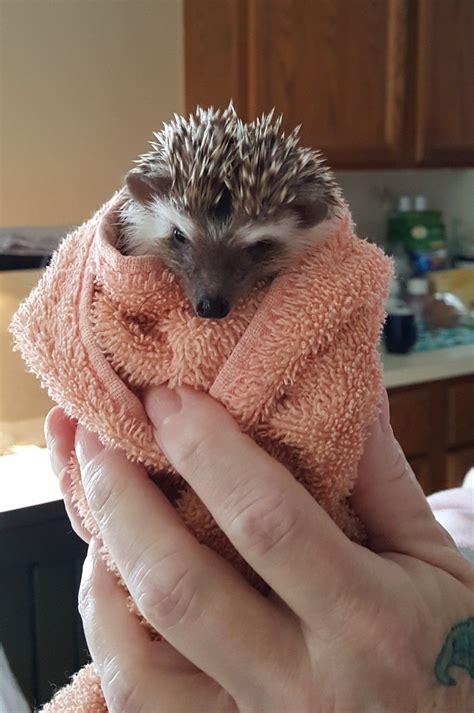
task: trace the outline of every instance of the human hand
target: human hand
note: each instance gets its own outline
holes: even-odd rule
[[[104,541],[142,615],[166,640],[154,643],[126,606],[126,595],[99,557],[97,542],[91,541],[81,586],[80,605],[86,636],[110,712],[148,711],[224,713],[228,711],[337,713],[472,711],[473,661],[474,570],[435,519],[389,427],[387,400],[367,442],[352,503],[369,531],[369,549],[350,542],[292,475],[240,431],[225,409],[205,395],[183,387],[174,393],[161,386],[147,392],[144,405],[155,428],[156,438],[172,464],[196,492],[237,549],[276,593],[265,599],[213,551],[197,542],[140,465],[130,463],[120,451],[102,447],[95,436],[79,428],[75,439],[86,495]],[[69,487],[64,475],[65,460],[74,442],[74,428],[57,408],[48,419],[49,441],[73,526],[86,538],[69,499]],[[458,624],[464,625],[467,672],[459,653],[457,664],[450,646]]]

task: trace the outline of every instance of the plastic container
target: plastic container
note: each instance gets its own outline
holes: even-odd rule
[[[402,287],[402,291],[406,282],[412,275],[411,265],[407,254],[402,243],[395,243],[390,246],[392,255],[393,256],[395,276],[396,279]]]
[[[417,331],[416,320],[412,310],[407,305],[399,304],[398,306],[391,309],[388,313],[383,329],[383,338],[386,350],[390,353],[401,354],[405,354],[411,351],[417,340]]]
[[[404,195],[399,198],[398,211],[402,213],[410,211],[412,206],[411,199],[408,195]]]
[[[425,321],[424,316],[426,302],[429,290],[428,282],[425,278],[416,277],[408,280],[406,286],[406,300],[408,305],[414,313],[416,324],[418,328],[422,327]]]
[[[414,210],[417,212],[423,212],[427,210],[427,200],[426,196],[420,194],[415,197]]]
[[[401,245],[409,258],[412,275],[422,276],[428,272],[448,268],[449,262],[445,228],[440,211],[426,210],[418,210],[398,211],[388,218],[388,240],[390,248],[394,252],[394,245]],[[427,204],[424,196],[417,196],[416,206],[421,208]]]

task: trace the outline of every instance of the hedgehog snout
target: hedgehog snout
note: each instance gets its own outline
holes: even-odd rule
[[[197,301],[196,310],[197,315],[202,318],[213,319],[223,319],[230,311],[230,303],[220,295],[216,296],[204,295]]]

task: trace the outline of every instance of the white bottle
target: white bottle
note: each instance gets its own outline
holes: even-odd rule
[[[422,212],[427,210],[427,200],[426,196],[420,194],[415,197],[415,201],[414,208],[416,212]]]
[[[400,212],[408,212],[412,209],[411,208],[412,205],[410,196],[405,195],[401,195],[399,199],[398,210]]]
[[[414,314],[417,327],[422,327],[424,324],[424,314],[427,296],[429,291],[427,279],[416,277],[408,280],[406,285],[407,301]]]

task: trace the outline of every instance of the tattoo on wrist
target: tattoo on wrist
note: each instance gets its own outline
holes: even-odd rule
[[[457,667],[464,668],[469,674],[472,679],[474,679],[474,617],[469,618],[460,622],[451,629],[436,660],[434,671],[437,682],[444,686],[452,686],[456,685],[456,680],[450,675],[449,670],[452,667]]]

